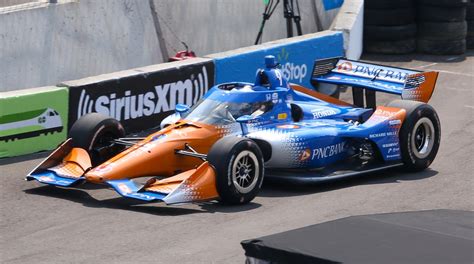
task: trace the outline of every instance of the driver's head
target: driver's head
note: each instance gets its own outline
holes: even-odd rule
[[[267,55],[266,57],[265,55],[265,65],[267,69],[272,69],[277,67],[278,65],[278,63],[275,57],[276,56],[271,55]]]

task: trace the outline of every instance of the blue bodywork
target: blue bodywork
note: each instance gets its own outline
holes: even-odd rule
[[[247,104],[251,106],[264,104],[271,105],[271,109],[247,119],[245,136],[253,139],[267,142],[271,147],[271,158],[266,161],[266,168],[318,168],[327,166],[358,155],[361,144],[369,144],[374,146],[374,152],[378,152],[384,161],[395,161],[400,159],[398,132],[402,120],[395,122],[389,118],[373,117],[374,110],[363,108],[333,104],[301,92],[294,90],[283,76],[272,56],[267,56],[265,69],[259,70],[254,84],[239,82],[221,84],[213,87],[204,97],[201,103],[216,102],[219,107],[224,106],[228,112],[225,116],[232,116],[236,119],[243,115],[249,115],[256,109],[248,110],[242,109]],[[232,118],[228,117],[228,122],[218,121],[208,123],[227,130],[232,134],[242,133],[242,129],[233,122]],[[195,117],[193,111],[200,112],[194,106],[190,114],[183,118],[192,121],[207,122]],[[233,109],[233,104],[238,105],[240,112]],[[214,114],[219,111],[217,107],[210,112]]]

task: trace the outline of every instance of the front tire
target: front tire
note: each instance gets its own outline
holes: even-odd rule
[[[216,142],[209,151],[207,159],[214,168],[216,172],[216,187],[222,202],[229,204],[245,204],[253,200],[260,190],[264,175],[264,160],[261,151],[255,142],[249,139],[237,137],[225,137]]]
[[[125,136],[125,131],[120,122],[113,118],[97,113],[90,113],[77,120],[70,129],[68,137],[72,139],[74,147],[79,147],[85,149],[89,154],[93,167],[105,161],[115,155],[123,149],[123,146],[118,146],[112,143],[113,140]]]
[[[400,148],[402,160],[406,170],[414,172],[426,169],[434,160],[437,154],[439,148],[441,136],[441,128],[439,118],[435,110],[430,105],[420,102],[401,100],[397,100],[388,104],[387,106],[392,107],[402,108],[406,110],[406,117],[399,132]]]

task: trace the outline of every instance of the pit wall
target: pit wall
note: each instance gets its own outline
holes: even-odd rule
[[[348,59],[352,59],[356,60],[360,58],[362,54],[363,48],[363,34],[364,0],[345,0],[338,13],[329,29],[336,31],[342,32],[344,36],[344,45],[345,55]]]
[[[303,64],[306,69],[305,75],[291,80],[296,83],[308,86],[314,59],[344,55],[343,36],[341,32],[325,31],[319,33],[306,35],[222,53],[212,54],[203,58],[195,58],[183,61],[160,64],[86,78],[62,83],[57,87],[48,87],[35,90],[24,90],[0,93],[0,123],[20,130],[21,123],[11,124],[16,120],[22,120],[26,112],[43,109],[54,109],[60,114],[62,130],[54,133],[38,133],[38,126],[23,128],[22,133],[26,133],[30,137],[10,139],[15,137],[15,133],[7,139],[0,140],[0,157],[7,157],[53,149],[62,141],[66,139],[68,129],[79,117],[91,112],[101,112],[122,121],[128,133],[157,127],[162,119],[172,112],[177,103],[192,105],[197,102],[207,90],[217,83],[229,81],[254,81],[256,70],[263,67],[264,55],[274,55],[285,65],[293,66],[294,71],[303,72]],[[0,128],[0,133],[12,132]],[[35,116],[37,122],[41,117]]]
[[[48,4],[45,0],[0,8],[0,92],[36,87],[55,85],[66,80],[72,80],[139,67],[161,63],[184,47],[180,41],[184,41],[199,56],[250,46],[254,43],[262,18],[265,2],[261,0],[125,0],[57,0],[58,4]],[[341,0],[299,0],[303,33],[306,34],[328,29],[338,10]],[[283,15],[283,0],[264,28],[262,43],[279,39],[286,38],[286,24]],[[26,1],[16,1],[21,4]]]
[[[264,44],[206,56],[213,59],[215,63],[216,73],[216,83],[221,83],[235,81],[254,82],[257,69],[263,68],[264,64],[263,60],[264,56],[269,55],[275,56],[281,65],[284,76],[290,80],[290,82],[299,84],[311,88],[310,79],[314,61],[318,59],[345,55],[342,48],[343,42],[342,34],[338,32],[325,31],[322,32],[270,42]]]

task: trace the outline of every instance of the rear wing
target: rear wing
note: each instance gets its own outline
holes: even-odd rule
[[[374,93],[375,91],[400,95],[402,99],[419,101],[427,103],[431,97],[435,87],[436,81],[438,76],[438,72],[425,72],[408,69],[387,66],[345,59],[339,57],[320,60],[315,61],[311,79],[311,83],[315,86],[319,83],[326,83],[340,85],[346,85],[366,90],[366,95]]]

